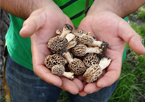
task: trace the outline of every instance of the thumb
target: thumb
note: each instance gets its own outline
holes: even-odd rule
[[[141,55],[145,53],[145,49],[142,43],[141,42],[141,36],[140,38],[139,34],[136,33],[126,21],[123,21],[119,23],[119,27],[118,32],[119,30],[119,35],[130,47],[134,52]]]
[[[42,12],[41,14],[39,10],[35,12],[30,15],[29,18],[28,18],[24,21],[22,29],[20,31],[20,35],[25,38],[29,37],[34,34],[37,30],[45,24],[45,17],[43,13]]]

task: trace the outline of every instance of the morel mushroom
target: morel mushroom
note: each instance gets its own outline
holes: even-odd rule
[[[83,77],[84,77],[86,82],[89,83],[96,81],[101,75],[103,71],[103,69],[104,69],[110,64],[111,60],[110,58],[105,57],[101,59],[99,64],[91,65],[93,66],[89,67],[83,75]]]
[[[52,54],[54,55],[49,55],[45,57],[45,59],[44,63],[46,67],[50,69],[55,65],[65,65],[67,62],[63,57],[57,54]]]
[[[60,29],[56,30],[56,34],[61,34],[62,38],[63,37],[67,34],[72,32],[73,28],[71,25],[67,24],[65,24],[62,31]]]
[[[57,36],[52,38],[49,40],[47,45],[48,47],[49,48],[53,51],[58,51],[66,47],[69,41],[71,41],[75,36],[72,34],[71,33],[73,29],[73,27],[71,25],[67,24],[65,24],[64,28],[63,26],[63,30],[61,33],[61,30],[56,30],[56,33],[59,34],[61,34]]]
[[[68,42],[69,42],[76,36],[71,33],[68,34],[64,37],[63,35],[62,37],[62,35],[51,38],[48,43],[48,48],[49,48],[53,51],[58,51],[65,48],[68,44]]]
[[[77,30],[75,31],[74,31],[73,35],[74,33],[74,35],[79,37],[80,36],[84,34],[85,34],[87,33],[83,30]]]
[[[83,44],[79,44],[77,45],[73,48],[72,49],[72,53],[76,56],[81,56],[79,57],[83,56],[88,53],[93,53],[102,54],[102,49],[100,49],[97,47],[87,47],[87,46]]]
[[[73,59],[70,53],[68,52],[64,52],[63,56],[65,57],[69,64],[68,63],[68,67],[70,70],[72,72],[76,75],[82,75],[86,70],[86,68],[84,64],[80,59],[76,58]]]
[[[83,35],[79,36],[79,40],[84,44],[87,44],[89,46],[94,46],[98,47],[104,51],[102,52],[105,52],[109,44],[107,42],[103,41],[97,41],[91,36],[89,35],[91,34],[81,34]]]
[[[74,73],[70,72],[65,72],[65,69],[63,65],[55,65],[51,68],[51,72],[56,75],[59,76],[64,76],[70,79],[73,79],[74,77]]]
[[[94,53],[90,53],[84,56],[86,57],[83,58],[83,62],[87,68],[88,68],[93,65],[99,64],[100,58],[99,59],[98,54]]]

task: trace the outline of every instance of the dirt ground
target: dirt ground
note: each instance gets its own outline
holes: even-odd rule
[[[7,31],[9,25],[10,19],[9,21],[9,17],[7,13],[0,9],[0,102],[3,102],[4,98],[4,92],[3,79],[3,75],[4,69],[3,70],[4,61],[4,55],[3,57],[4,53],[5,39],[5,35]]]

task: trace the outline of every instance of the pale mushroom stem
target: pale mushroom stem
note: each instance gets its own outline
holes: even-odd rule
[[[56,32],[56,34],[60,35],[61,33],[62,35],[62,31],[59,29],[57,29]]]
[[[73,62],[73,59],[70,53],[68,52],[64,52],[63,56],[65,57],[68,62],[69,63]]]
[[[97,53],[97,54],[101,53],[102,50],[97,47],[93,47],[95,48],[91,47],[91,48],[87,47],[86,49],[86,53]]]
[[[63,31],[61,35],[59,36],[63,38],[69,33],[70,33],[70,31],[66,31],[68,30],[64,31]]]
[[[111,60],[110,58],[105,57],[101,59],[99,63],[100,68],[103,70],[104,69],[110,64]]]
[[[69,42],[67,47],[66,48],[67,50],[72,48],[73,47],[77,44],[77,41],[75,40],[73,40]]]
[[[67,24],[65,24],[65,26],[63,28],[62,34],[59,36],[64,38],[66,35],[67,34],[71,32],[73,28],[72,27],[71,25]]]
[[[64,72],[62,75],[70,79],[73,79],[74,77],[74,73],[70,72]]]
[[[102,43],[102,41],[96,41],[94,40],[92,44],[92,46],[99,46],[100,47]]]
[[[68,34],[67,34],[65,38],[68,40],[69,43],[75,36],[74,34],[70,33]]]

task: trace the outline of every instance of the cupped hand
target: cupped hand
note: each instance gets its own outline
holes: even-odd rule
[[[42,79],[48,83],[52,84],[61,88],[64,90],[68,91],[73,94],[77,94],[83,87],[82,82],[76,78],[72,80],[72,81],[66,78],[57,76],[52,74],[49,69],[44,66],[44,60],[47,55],[51,54],[49,49],[47,47],[47,43],[49,39],[57,35],[55,35],[56,30],[60,28],[61,29],[67,23],[71,25],[72,25],[72,23],[70,19],[59,9],[59,7],[54,4],[46,7],[44,7],[34,11],[23,24],[23,28],[21,29],[20,34],[23,37],[31,37],[31,47],[32,53],[33,69],[34,73]]]
[[[126,42],[130,46],[132,50],[138,54],[143,54],[145,53],[145,49],[141,42],[141,37],[131,28],[129,24],[120,17],[117,15],[111,12],[107,11],[103,11],[103,12],[94,13],[92,14],[88,14],[81,22],[78,29],[79,29],[92,33],[92,36],[96,36],[97,38],[97,39],[105,41],[109,43],[109,46],[105,54],[107,56],[111,58],[112,59],[111,63],[107,69],[106,68],[106,73],[96,82],[88,84],[85,85],[84,90],[79,93],[83,95],[95,92],[99,90],[104,87],[107,87],[111,85],[116,81],[117,81],[120,76],[122,63],[122,59],[123,53],[125,46]]]

